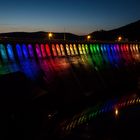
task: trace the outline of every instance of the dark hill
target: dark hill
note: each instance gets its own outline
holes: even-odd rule
[[[91,40],[94,41],[94,40],[101,41],[113,41],[117,40],[118,36],[122,36],[124,42],[125,41],[140,41],[140,20],[135,22],[119,28],[107,31],[101,30],[102,31],[97,31],[93,32],[90,34],[92,38]],[[49,40],[48,36],[48,32],[45,32],[42,31],[38,32],[16,32],[4,33],[0,33],[0,38],[11,40],[15,39],[18,40]],[[78,41],[85,40],[87,35],[81,36],[76,35],[71,33],[58,33],[54,32],[52,37],[51,40],[58,41],[56,40],[63,41],[61,40],[72,41]]]
[[[26,39],[24,40],[29,39],[36,39],[49,40],[48,33],[49,32],[45,32],[41,31],[39,32],[15,32],[5,33],[1,33],[0,36],[1,38],[16,39]],[[63,39],[67,40],[71,40],[69,41],[76,40],[83,40],[83,36],[79,36],[71,33],[59,33],[53,32],[53,38],[52,36],[51,40],[57,40],[55,41],[60,40],[65,40]]]
[[[102,41],[107,40],[112,41],[116,40],[118,36],[122,36],[124,40],[133,41],[140,41],[140,20],[136,22],[135,22],[119,28],[107,31],[102,31],[104,30],[94,32],[92,33],[91,34],[95,40],[104,40]]]

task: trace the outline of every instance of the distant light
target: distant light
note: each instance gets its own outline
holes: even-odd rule
[[[53,34],[51,33],[48,34],[49,39],[51,39],[53,36]]]
[[[89,34],[87,37],[87,40],[90,40],[91,38],[91,36]]]
[[[122,37],[120,35],[118,38],[118,41],[122,41]]]

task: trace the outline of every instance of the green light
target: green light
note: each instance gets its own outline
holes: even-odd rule
[[[93,48],[91,43],[90,45],[90,50],[93,55]]]
[[[100,53],[99,44],[96,44],[96,48],[98,52],[99,53]]]
[[[85,46],[86,52],[88,55],[89,53],[89,51],[87,43]]]
[[[96,46],[94,43],[93,46],[94,53],[97,53]]]
[[[83,43],[82,46],[83,54],[86,54],[85,47]]]

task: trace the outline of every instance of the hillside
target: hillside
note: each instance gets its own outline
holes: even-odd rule
[[[123,40],[134,41],[140,41],[140,20],[138,21],[137,21],[133,23],[129,24],[119,28],[107,31],[100,31],[92,32],[91,34],[95,40],[108,40],[112,41],[116,40],[118,36],[121,36],[125,39]]]
[[[107,31],[101,30],[102,31],[97,31],[93,32],[90,34],[92,38],[91,39],[91,40],[102,41],[113,41],[117,40],[118,36],[122,36],[123,40],[132,41],[140,41],[140,20],[133,23],[123,26],[119,28]],[[31,40],[29,39],[36,40],[49,40],[48,33],[49,32],[38,31],[40,32],[16,32],[4,33],[0,33],[0,38],[9,39],[16,39],[21,40],[19,39],[26,40]],[[71,33],[59,33],[53,32],[53,37],[52,35],[51,40],[58,41],[66,40],[67,41],[78,41],[85,40],[87,35],[81,36],[76,35]]]

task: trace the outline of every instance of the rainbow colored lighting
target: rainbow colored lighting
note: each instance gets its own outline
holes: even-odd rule
[[[128,59],[132,61],[133,61],[133,59],[137,61],[139,60],[140,44],[138,43],[129,43],[131,44],[123,43],[116,44],[110,43],[112,44],[106,43],[100,43],[102,44],[96,43],[85,44],[83,43],[77,43],[71,44],[73,43],[67,44],[58,44],[60,43],[54,44],[42,44],[44,43],[38,44],[40,43],[32,44],[16,44],[10,45],[12,44],[7,44],[5,45],[1,43],[0,46],[0,57],[2,62],[7,62],[16,61],[18,58],[19,62],[20,60],[36,58],[39,59],[44,59],[48,58],[52,56],[54,57],[73,56],[81,55],[90,56],[94,59],[91,60],[95,61],[96,57],[95,59],[96,55],[98,55],[102,58],[101,61],[107,60],[111,62],[112,64],[115,62],[119,61],[119,59],[117,58],[128,60]],[[131,60],[130,58],[131,55]]]
[[[104,103],[100,103],[93,107],[94,108],[89,108],[85,110],[80,113],[76,114],[75,116],[70,119],[66,120],[60,124],[61,127],[59,128],[62,128],[62,131],[65,131],[65,134],[70,132],[71,130],[79,125],[84,123],[104,113],[110,112],[113,111],[115,115],[115,117],[118,117],[119,115],[119,110],[122,110],[120,109],[125,108],[132,105],[140,104],[140,97],[138,95],[132,96],[134,95],[128,95],[130,96],[126,96],[119,98],[121,99],[114,99]]]

